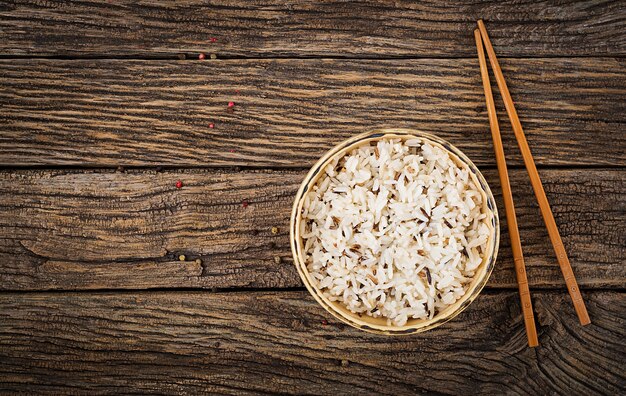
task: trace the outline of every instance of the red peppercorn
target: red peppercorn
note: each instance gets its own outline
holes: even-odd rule
[[[231,101],[228,103],[228,107],[231,108],[235,106],[235,103],[232,101]]]
[[[204,53],[200,53],[198,57],[200,60],[204,60],[206,56],[205,55]]]
[[[243,201],[242,204],[243,208],[247,208],[249,204],[247,201]]]
[[[328,321],[324,319],[324,321],[323,319],[321,323],[323,323],[321,324],[325,326],[328,325]]]
[[[217,42],[217,38],[210,38],[210,42],[213,43]]]
[[[214,123],[210,123],[209,126],[209,128],[213,129],[214,127]]]
[[[182,189],[183,185],[182,181],[178,180],[176,183],[176,188],[180,189],[181,187]]]

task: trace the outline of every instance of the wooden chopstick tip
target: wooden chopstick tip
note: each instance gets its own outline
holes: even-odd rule
[[[476,43],[477,49],[480,50],[480,45],[482,41],[481,36],[479,29],[475,29],[474,31],[474,35]]]

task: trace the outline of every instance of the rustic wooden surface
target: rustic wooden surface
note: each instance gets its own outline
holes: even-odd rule
[[[101,60],[75,61],[1,61],[0,84],[5,88],[0,95],[0,117],[4,122],[4,132],[12,138],[0,141],[0,165],[75,165],[104,166],[133,165],[205,166],[210,165],[311,166],[324,151],[359,131],[390,125],[433,131],[465,151],[479,165],[495,165],[492,150],[484,150],[491,140],[477,59],[439,59],[386,61],[290,59],[286,60],[172,61]],[[585,59],[524,59],[503,59],[503,66],[536,161],[542,165],[626,165],[626,60],[619,58]],[[522,163],[503,105],[498,98],[504,142],[510,165]],[[236,103],[234,113],[226,112],[229,100]]]
[[[626,47],[624,10],[622,1],[570,1],[557,3],[520,1],[480,2],[468,0],[436,1],[377,1],[349,2],[336,1],[314,2],[299,0],[286,3],[278,0],[242,2],[230,0],[213,1],[209,4],[199,0],[180,2],[154,1],[138,4],[132,1],[116,1],[97,0],[49,3],[39,1],[4,2],[0,9],[1,29],[8,38],[0,42],[0,51],[5,54],[33,56],[138,56],[153,57],[205,51],[240,57],[276,56],[367,57],[397,56],[422,57],[475,57],[472,33],[477,19],[483,18],[488,24],[494,46],[503,56],[524,56],[528,54],[569,56],[626,55]],[[214,43],[209,42],[212,37],[218,40]]]
[[[581,329],[566,293],[540,291],[533,294],[541,347],[528,349],[516,291],[485,293],[458,318],[445,326],[418,336],[392,338],[365,333],[339,323],[326,315],[305,291],[278,292],[206,293],[202,292],[106,293],[11,294],[0,300],[0,376],[5,377],[4,390],[22,390],[27,383],[32,391],[83,393],[95,388],[98,393],[125,393],[130,386],[137,392],[184,392],[249,393],[271,391],[286,393],[329,394],[329,390],[343,394],[387,393],[396,395],[428,392],[452,394],[547,393],[562,393],[567,387],[577,394],[600,393],[619,394],[624,385],[623,357],[626,352],[622,338],[626,321],[626,300],[623,292],[592,292],[585,294],[593,325]]]
[[[0,217],[0,289],[9,290],[73,289],[176,287],[224,288],[229,287],[299,287],[301,283],[291,259],[288,232],[292,200],[307,171],[198,170],[157,172],[153,170],[113,171],[27,171],[0,171],[0,203],[14,214],[9,217]],[[626,173],[620,169],[556,170],[541,170],[545,187],[580,284],[585,287],[623,288],[626,277],[626,201],[623,196],[626,186]],[[511,174],[521,234],[523,238],[531,286],[561,288],[564,283],[524,169],[514,169]],[[513,288],[516,284],[507,231],[503,225],[500,256],[489,285],[500,288]],[[492,169],[485,172],[488,183],[494,187],[498,205],[502,207],[497,171]],[[183,181],[184,187],[180,191],[174,186],[177,180]],[[188,258],[184,263],[177,259],[182,253]],[[278,227],[278,235],[271,234],[271,227]],[[282,259],[280,265],[274,262],[275,255]]]
[[[544,2],[438,1],[289,2],[265,1],[112,2],[96,0],[71,2],[9,1],[0,3],[0,393],[49,394],[191,393],[244,394],[626,394],[626,116],[626,7],[619,1]],[[576,319],[500,99],[496,95],[539,333],[540,348],[527,348],[504,218],[498,263],[484,292],[460,317],[426,334],[397,338],[375,336],[352,329],[328,317],[303,288],[292,263],[287,234],[291,201],[308,168],[330,147],[351,135],[380,126],[412,127],[434,132],[462,149],[484,172],[501,208],[500,192],[472,34],[477,18],[484,18],[501,62],[593,322],[583,329]],[[227,102],[236,101],[234,111],[227,111]]]

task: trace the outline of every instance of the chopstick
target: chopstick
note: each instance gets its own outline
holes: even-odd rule
[[[534,347],[538,346],[538,339],[533,312],[528,282],[525,267],[520,237],[517,222],[503,147],[489,77],[480,31],[477,28],[474,32],[486,102],[496,159],[502,190],[508,227],[511,243],[517,280],[528,343],[529,347]]]
[[[536,167],[512,99],[491,43],[483,21],[479,19],[478,26],[485,47],[500,91],[519,147],[537,200],[552,244],[573,304],[581,324],[586,325],[590,323],[590,319],[568,258],[552,212],[544,190]]]

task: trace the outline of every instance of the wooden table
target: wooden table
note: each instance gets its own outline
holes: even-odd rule
[[[514,393],[617,394],[626,392],[626,171],[626,8],[621,1],[547,2],[403,1],[326,2],[290,1],[147,2],[143,4],[94,0],[74,3],[5,2],[0,7],[0,391],[42,393],[302,393],[317,394]],[[499,96],[499,109],[541,344],[536,350],[527,348],[507,231],[503,224],[499,260],[486,290],[460,317],[433,331],[409,337],[378,337],[344,326],[318,306],[299,281],[289,250],[288,225],[291,201],[308,168],[330,147],[354,134],[380,126],[412,127],[434,132],[462,149],[483,171],[502,204],[473,38],[476,19],[484,18],[500,59],[593,322],[584,328],[578,324]]]

